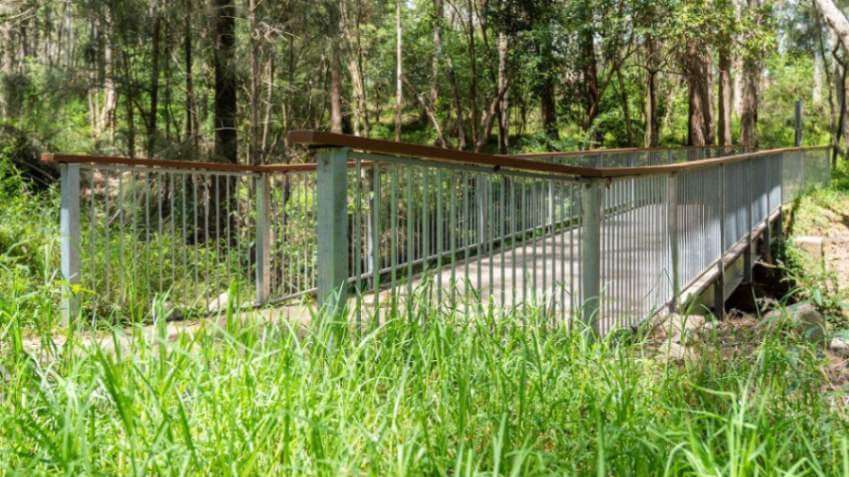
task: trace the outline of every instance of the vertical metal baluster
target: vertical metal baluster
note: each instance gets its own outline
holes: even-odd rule
[[[192,237],[193,235],[192,243],[193,263],[192,267],[194,276],[193,283],[193,302],[197,302],[200,298],[199,293],[199,282],[200,284],[198,268],[199,265],[198,252],[201,242],[199,238],[198,202],[198,177],[196,174],[192,174],[192,191],[193,199],[192,206],[193,220]]]
[[[233,218],[239,216],[231,209],[238,204],[234,204],[231,200],[231,196],[230,185],[234,178],[239,176],[224,175],[225,215],[225,240],[224,244],[226,257],[226,263],[227,285],[236,278],[232,276],[233,274],[232,251],[233,236],[232,225]],[[272,261],[271,248],[273,245],[268,238],[273,237],[273,233],[267,232],[266,234],[268,242],[264,245],[269,248],[267,252],[269,258],[265,266],[270,267]],[[275,275],[272,269],[268,268],[266,273],[270,280]],[[273,223],[268,223],[269,231],[273,230]],[[268,290],[268,295],[273,288],[269,281]],[[270,222],[272,216],[268,213],[266,220]],[[270,212],[272,206],[269,200],[267,206]],[[272,193],[269,189],[267,198],[270,199]],[[270,178],[265,187],[271,187]],[[268,296],[267,294],[264,301],[267,302]]]
[[[269,240],[266,245],[268,248],[268,262],[269,294],[266,298],[266,302],[278,296],[277,292],[279,288],[277,269],[278,265],[277,256],[275,245],[279,237],[279,223],[277,219],[278,214],[277,191],[274,181],[274,176],[267,173],[266,178],[268,192],[267,196],[268,200],[268,213],[267,217],[268,225],[268,234]],[[228,216],[228,224],[232,221],[239,215],[237,209],[239,204],[237,199],[235,206],[236,210],[231,211],[232,215]],[[229,195],[230,184],[233,179],[238,180],[238,176],[231,176],[225,184],[225,193]],[[228,249],[228,267],[233,271],[232,254],[232,245]],[[234,242],[234,237],[228,233],[228,246]],[[240,270],[236,266],[235,271],[240,279]],[[239,224],[233,224],[237,232],[239,229]],[[234,192],[234,196],[238,197]]]
[[[372,232],[372,253],[373,309],[375,326],[380,326],[380,277],[382,269],[381,256],[381,245],[380,241],[381,235],[380,219],[381,205],[380,168],[379,164],[373,163],[372,208],[373,223]]]
[[[507,243],[507,175],[501,176],[501,194],[499,197],[499,201],[501,209],[501,213],[499,217],[501,220],[501,227],[499,227],[499,240],[498,244],[499,248],[501,264],[501,274],[499,278],[499,283],[501,283],[501,308],[506,314],[507,304],[507,275],[506,271],[507,251],[505,247]]]
[[[464,266],[463,288],[464,292],[464,302],[469,299],[469,285],[471,282],[469,269],[470,239],[472,228],[470,223],[469,198],[470,191],[469,186],[468,174],[464,172],[462,176],[463,209],[464,207],[463,226]]]
[[[622,296],[621,294],[622,280],[619,275],[619,268],[622,262],[621,247],[621,235],[628,232],[622,222],[621,201],[622,203],[622,183],[618,180],[611,183],[608,192],[612,197],[615,207],[612,211],[609,224],[610,246],[610,250],[608,254],[610,291],[607,295],[609,304],[610,314],[609,325],[611,330],[617,328],[621,325],[621,314],[622,310],[621,303]]]
[[[163,202],[164,198],[163,173],[159,173],[156,180],[157,200],[157,238],[156,240],[159,275],[157,294],[162,294],[164,290],[164,276],[165,254],[168,252],[161,249],[166,245],[163,236]]]
[[[212,187],[209,181],[210,175],[204,175],[205,194],[204,201],[204,241],[203,273],[204,274],[203,289],[202,293],[205,299],[205,305],[208,310],[210,304],[208,291],[211,284],[209,276],[209,267],[210,243],[210,229],[209,225],[211,212]]]
[[[111,239],[110,235],[111,223],[110,198],[109,185],[110,179],[108,169],[103,169],[102,175],[104,182],[103,190],[104,194],[104,276],[105,287],[104,288],[105,301],[108,305],[112,295],[110,285],[110,262],[112,258],[111,253]]]
[[[452,310],[456,309],[457,304],[456,297],[457,286],[456,277],[457,265],[456,260],[458,241],[460,235],[457,224],[457,210],[456,197],[458,190],[457,184],[458,180],[458,175],[451,174],[450,178],[449,189],[449,228],[450,270],[450,301]]]
[[[98,284],[97,279],[98,275],[97,270],[98,265],[97,252],[96,206],[95,195],[96,197],[95,177],[95,165],[88,169],[89,185],[89,233],[90,257],[88,261],[89,265],[89,278],[91,289],[98,289]],[[91,301],[95,302],[95,310],[96,312],[97,297]],[[96,313],[94,313],[92,319],[96,318]]]
[[[430,182],[431,168],[423,168],[422,172],[423,176],[422,181],[422,209],[420,221],[422,225],[421,239],[422,241],[422,273],[421,271],[422,282],[426,287],[422,290],[427,292],[426,300],[428,304],[433,302],[431,292],[434,286],[429,273],[429,266],[432,259],[430,233],[430,198],[431,194],[430,187]]]
[[[187,281],[189,274],[188,255],[186,247],[188,246],[187,223],[187,173],[181,173],[181,228],[181,234],[180,243],[181,253],[183,260],[182,275],[183,275],[182,279]],[[185,284],[185,293],[189,294],[189,285]],[[191,301],[187,299],[184,305],[188,305]]]
[[[533,213],[533,220],[531,232],[532,258],[532,285],[534,305],[539,306],[539,293],[537,280],[538,266],[538,253],[539,229],[541,224],[540,215],[540,198],[539,189],[540,184],[536,179],[532,184],[531,194]]]
[[[214,217],[215,229],[215,242],[214,279],[215,284],[220,288],[228,286],[221,278],[226,278],[221,276],[221,229],[220,231],[222,218],[221,211],[221,204],[219,198],[221,197],[220,190],[220,174],[213,174],[214,186],[215,218]],[[256,257],[258,263],[259,257]]]
[[[521,202],[521,216],[522,220],[521,229],[522,261],[522,303],[525,308],[527,305],[527,295],[528,289],[527,284],[528,280],[527,271],[527,248],[529,244],[526,239],[527,222],[529,215],[526,192],[526,184],[525,180],[521,180],[521,192],[520,196]]]
[[[475,216],[476,220],[476,238],[475,242],[476,248],[475,253],[477,261],[476,268],[476,293],[481,300],[483,299],[482,280],[482,261],[485,251],[485,225],[484,214],[486,213],[485,202],[485,190],[483,185],[484,177],[480,174],[476,174],[475,179],[475,192],[476,198],[475,203],[477,207]]]
[[[118,258],[119,256],[118,264],[120,268],[118,272],[118,292],[116,298],[122,306],[126,304],[126,290],[128,286],[125,279],[128,277],[127,272],[127,264],[125,260],[124,247],[125,222],[124,209],[125,206],[124,201],[123,168],[117,168],[118,182],[116,201],[116,205],[119,223],[119,232],[118,237],[119,243]]]
[[[516,180],[511,178],[510,181],[510,208],[514,212],[510,214],[510,242],[511,264],[511,308],[515,311],[517,303],[516,299],[518,282],[516,270],[517,266],[516,256],[517,240],[517,220],[521,210],[517,207],[516,192]]]
[[[177,266],[176,243],[176,229],[175,218],[176,214],[175,209],[176,205],[175,180],[175,173],[168,173],[168,191],[170,210],[170,215],[169,219],[170,227],[170,235],[169,239],[171,256],[171,283],[169,288],[171,289],[171,300],[178,301],[180,297],[178,296],[179,292],[176,288],[176,270]]]
[[[310,255],[309,263],[311,267],[310,277],[312,277],[312,286],[317,288],[317,278],[318,270],[317,257],[318,253],[317,248],[317,240],[310,240],[312,247]],[[311,202],[312,206],[309,209],[312,223],[317,224],[318,220],[317,207],[318,202],[317,191],[317,181],[315,181],[311,191]],[[303,180],[308,181],[310,178],[305,175]],[[310,238],[316,238],[314,234],[310,234]],[[345,270],[349,274],[351,270]],[[347,201],[346,203],[346,211],[347,209]],[[347,220],[347,215],[344,216]],[[347,182],[347,176],[345,176],[346,180]]]
[[[286,296],[290,294],[291,274],[291,267],[287,255],[287,249],[290,238],[290,234],[288,228],[289,224],[287,207],[288,203],[288,190],[290,182],[289,173],[281,175],[280,184],[280,203],[279,207],[280,215],[279,219],[280,227],[280,235],[277,241],[279,247],[280,263],[280,296]],[[237,257],[240,257],[240,249],[237,244]]]
[[[444,242],[444,224],[443,201],[442,197],[444,188],[444,174],[442,169],[437,169],[436,205],[436,210],[437,214],[436,221],[436,260],[437,294],[437,304],[441,306],[442,301],[443,273],[442,267]]]
[[[355,311],[356,326],[358,332],[362,332],[362,316],[361,312],[362,304],[362,297],[361,282],[362,278],[361,261],[361,249],[362,245],[360,236],[362,223],[361,222],[363,193],[362,182],[362,164],[361,157],[356,156],[354,166],[354,198],[355,202],[354,209],[353,244],[354,275],[355,279],[354,283],[355,301],[356,310]]]
[[[391,213],[390,226],[392,240],[391,245],[391,277],[392,303],[391,307],[394,314],[397,304],[397,283],[396,270],[398,266],[398,228],[399,224],[398,219],[398,170],[397,166],[393,166],[391,170],[391,188],[390,211]]]
[[[485,213],[486,221],[485,223],[488,236],[488,277],[489,281],[488,286],[488,294],[490,309],[494,306],[493,300],[495,295],[494,268],[494,256],[495,228],[497,217],[497,212],[495,208],[493,183],[491,178],[486,178],[484,183],[486,188],[484,189],[487,207]]]
[[[317,236],[308,232],[312,228],[317,226],[317,217],[312,213],[315,206],[313,191],[317,188],[317,181],[310,182],[310,177],[302,174],[300,177],[300,193],[301,198],[299,202],[304,223],[306,226],[299,239],[299,248],[303,251],[299,255],[300,264],[298,270],[298,275],[300,284],[299,288],[299,292],[304,293],[308,290],[317,287],[317,279],[316,270],[314,266],[314,261],[318,238]]]
[[[568,255],[569,265],[569,315],[568,328],[571,332],[575,311],[575,282],[576,278],[575,273],[576,252],[575,241],[575,231],[580,228],[577,223],[576,198],[575,192],[576,188],[576,184],[570,184],[569,189],[569,221],[570,227],[568,231],[569,237],[569,251]]]
[[[407,281],[406,285],[407,291],[407,306],[408,318],[412,318],[413,304],[413,264],[415,257],[414,241],[415,241],[415,208],[413,189],[413,168],[407,168],[407,208],[406,226],[407,234],[406,239]]]
[[[550,293],[548,286],[548,252],[547,254],[551,209],[550,211],[551,201],[551,187],[550,180],[540,183],[541,189],[546,192],[540,194],[541,210],[541,229],[542,238],[541,242],[542,254],[542,309],[546,316],[546,323],[548,318],[548,312]]]

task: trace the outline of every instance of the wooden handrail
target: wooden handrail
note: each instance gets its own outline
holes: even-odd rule
[[[288,143],[317,147],[348,147],[365,152],[413,157],[448,163],[490,167],[496,170],[500,168],[587,178],[610,178],[630,176],[641,176],[677,172],[742,161],[784,152],[825,149],[832,146],[817,146],[793,148],[784,148],[671,164],[630,167],[603,167],[599,168],[558,164],[533,160],[532,157],[566,157],[592,153],[588,151],[561,153],[534,153],[537,155],[504,155],[486,154],[395,142],[334,133],[311,131],[293,131],[288,134]],[[156,159],[133,159],[124,157],[57,154],[46,153],[42,155],[42,161],[49,163],[65,163],[136,166],[194,171],[212,171],[249,174],[258,173],[279,173],[306,172],[316,170],[316,163],[289,164],[247,165],[209,162],[180,161]],[[632,151],[648,151],[652,149],[617,149],[595,150],[600,153]],[[360,165],[369,166],[371,161],[361,161]],[[355,164],[352,160],[349,165]]]
[[[737,146],[722,146],[713,145],[709,146],[682,146],[641,148],[637,147],[623,148],[606,148],[572,151],[555,151],[524,153],[516,154],[513,156],[528,159],[576,157],[591,155],[618,154],[676,151],[680,150],[684,151],[706,149],[731,149]]]
[[[599,170],[595,168],[555,164],[524,159],[513,156],[485,154],[447,149],[436,147],[401,143],[341,134],[315,131],[300,130],[289,132],[287,138],[289,144],[298,144],[314,147],[348,147],[366,152],[406,156],[433,160],[441,162],[492,167],[496,169],[502,168],[585,177],[600,177]]]
[[[256,166],[224,163],[166,160],[156,159],[135,159],[113,156],[98,156],[55,154],[46,153],[42,155],[41,161],[49,163],[64,163],[141,166],[145,167],[200,171],[210,171],[240,173],[283,173],[307,171],[312,171],[316,169],[316,164],[312,163],[292,164],[273,164]]]
[[[298,144],[314,147],[348,147],[365,152],[407,156],[444,162],[512,169],[541,173],[558,174],[589,178],[610,178],[630,176],[641,176],[691,170],[747,160],[779,153],[829,148],[831,146],[820,146],[793,148],[783,148],[673,164],[632,167],[616,167],[598,168],[566,165],[535,161],[517,156],[495,155],[453,150],[429,146],[415,145],[334,133],[304,130],[290,132],[287,137],[289,144]]]

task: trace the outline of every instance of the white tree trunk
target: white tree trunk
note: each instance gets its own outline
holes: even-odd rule
[[[840,9],[836,6],[832,0],[813,0],[831,30],[835,33],[842,47],[845,51],[849,52],[849,21]]]

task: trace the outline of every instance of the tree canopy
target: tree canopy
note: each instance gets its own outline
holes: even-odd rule
[[[0,122],[25,134],[45,149],[173,158],[210,158],[241,163],[284,162],[296,159],[285,143],[285,131],[302,128],[335,130],[358,135],[484,151],[543,150],[672,144],[744,144],[752,147],[792,145],[793,105],[798,98],[806,105],[806,142],[827,143],[835,127],[845,131],[844,48],[810,1],[737,0],[261,0],[5,0],[0,8]]]

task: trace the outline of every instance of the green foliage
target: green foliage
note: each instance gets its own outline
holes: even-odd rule
[[[58,271],[58,195],[55,190],[39,193],[30,190],[30,185],[12,164],[7,151],[0,149],[0,230],[0,310],[14,316],[22,324],[49,327],[55,323],[57,313],[58,289],[56,275]]]
[[[769,336],[747,353],[730,356],[708,351],[720,343],[706,343],[704,356],[680,367],[647,356],[643,343],[587,342],[580,334],[546,328],[537,312],[503,321],[484,316],[455,316],[429,311],[421,325],[396,318],[360,337],[325,319],[301,330],[283,321],[273,324],[228,316],[226,326],[206,325],[194,335],[168,340],[163,322],[150,337],[132,330],[119,352],[81,343],[81,336],[69,335],[63,351],[40,361],[28,352],[15,315],[4,315],[0,336],[5,385],[0,400],[0,464],[15,473],[129,474],[174,472],[192,474],[431,475],[435,474],[588,475],[750,475],[792,473],[839,474],[847,464],[847,425],[820,391],[819,360],[811,349]]]

